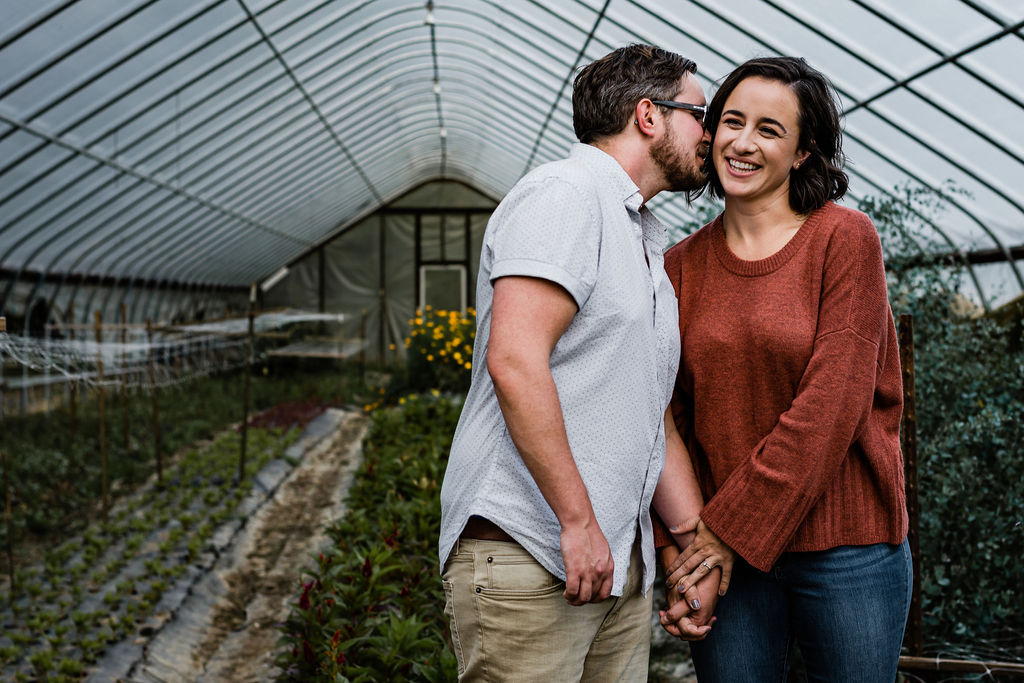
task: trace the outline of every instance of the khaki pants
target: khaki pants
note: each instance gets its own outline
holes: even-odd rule
[[[634,545],[623,596],[577,607],[569,605],[563,597],[564,583],[548,572],[517,543],[487,540],[459,539],[442,576],[447,600],[445,610],[448,618],[461,681],[542,681],[546,683],[609,681],[635,682],[647,679],[651,624],[652,592],[642,596],[642,560],[638,545]]]

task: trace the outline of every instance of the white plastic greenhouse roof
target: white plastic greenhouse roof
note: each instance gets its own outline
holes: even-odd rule
[[[991,305],[1018,296],[1024,288],[1024,87],[1024,2],[1017,0],[731,0],[703,1],[563,0],[0,0],[0,297],[6,298],[15,279],[85,277],[234,287],[260,281],[290,261],[417,186],[441,178],[458,180],[498,199],[531,167],[563,155],[572,142],[571,79],[579,66],[631,41],[653,42],[696,60],[708,95],[734,65],[752,56],[775,53],[801,55],[834,79],[845,109],[851,199],[883,194],[904,183],[939,188],[948,180],[965,192],[928,224],[940,248],[959,252],[971,263],[973,295]],[[662,197],[653,202],[656,212],[679,233],[695,214],[681,198]]]

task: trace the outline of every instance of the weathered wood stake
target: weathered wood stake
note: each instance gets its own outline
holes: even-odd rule
[[[121,356],[122,360],[120,389],[121,403],[121,420],[122,442],[123,449],[126,454],[129,448],[128,392],[127,386],[129,378],[127,372],[128,365],[126,305],[123,301],[120,306],[120,317],[121,321],[120,340],[122,351]]]
[[[97,374],[99,428],[98,430],[99,448],[101,464],[102,515],[104,522],[108,521],[109,506],[108,469],[107,465],[106,438],[105,422],[106,418],[105,409],[105,401],[104,374],[102,344],[103,339],[102,328],[102,319],[101,312],[97,310],[94,314],[95,324],[95,335],[97,346],[96,366]]]
[[[243,405],[241,429],[240,450],[238,473],[238,482],[240,486],[244,478],[247,442],[247,427],[250,404],[250,389],[254,349],[254,317],[255,285],[252,285],[248,307],[248,329],[245,370],[244,374]]]
[[[909,522],[908,538],[913,564],[913,589],[906,633],[906,643],[911,656],[921,656],[923,652],[922,602],[920,584],[919,527],[920,521],[917,456],[913,316],[902,313],[899,317],[899,343],[904,395],[904,407],[901,423],[901,446],[904,458],[906,493]]]
[[[155,371],[154,337],[152,320],[147,318],[146,325],[148,344],[148,371],[152,408],[152,429],[154,448],[154,455],[157,471],[157,480],[162,484],[163,461],[160,435],[159,408]]]
[[[73,377],[69,378],[68,393],[69,419],[69,434],[68,453],[73,452],[73,447],[77,440],[77,410],[78,380]],[[75,330],[74,311],[74,303],[73,301],[68,305],[67,320],[67,333],[72,341],[78,335]],[[84,462],[79,464],[84,470]]]
[[[13,604],[16,591],[16,576],[14,562],[14,531],[10,485],[9,464],[6,450],[0,450],[0,459],[2,459],[5,504],[4,511],[7,538],[6,549],[9,572],[9,602]]]

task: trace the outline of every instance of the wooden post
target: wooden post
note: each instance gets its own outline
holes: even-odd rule
[[[6,526],[7,542],[6,547],[9,571],[9,600],[13,605],[16,588],[16,578],[14,564],[14,533],[10,487],[9,463],[6,450],[0,450],[0,460],[2,460],[3,478],[5,506],[4,511],[4,518]],[[0,356],[0,423],[2,423],[4,412],[3,406],[2,375],[2,366],[3,360]],[[6,333],[6,318],[0,315],[0,333]]]
[[[4,385],[3,362],[2,356],[0,356],[0,422],[2,422],[4,411]],[[0,333],[6,333],[6,318],[1,316],[0,317]]]
[[[109,502],[108,477],[105,424],[105,397],[102,343],[103,339],[102,328],[102,319],[101,312],[97,310],[94,314],[95,324],[95,334],[97,345],[96,368],[97,368],[98,408],[99,428],[98,432],[101,467],[102,515],[104,522],[108,520]]]
[[[337,347],[338,355],[337,361],[338,365],[338,385],[337,404],[340,409],[344,402],[345,374],[345,370],[346,360],[344,356],[344,319],[340,320],[338,327]]]
[[[152,428],[154,447],[154,455],[157,471],[157,480],[162,484],[162,474],[163,468],[159,418],[159,408],[155,372],[155,366],[153,332],[153,326],[151,318],[147,318],[146,325],[148,344],[148,374],[150,387],[152,407]]]
[[[123,450],[127,453],[129,446],[128,392],[127,389],[128,378],[127,371],[128,366],[126,305],[123,301],[120,306],[121,329],[120,340],[122,351],[121,357],[122,361],[120,389],[121,401],[121,420],[122,442]]]
[[[69,423],[69,436],[68,453],[73,452],[72,446],[77,442],[77,404],[78,382],[75,378],[70,378],[68,389]],[[67,332],[69,340],[73,340],[76,335],[74,327],[74,301],[69,303],[67,315]],[[84,463],[80,463],[84,467]]]
[[[10,486],[9,462],[6,450],[0,450],[0,456],[2,460],[4,487],[4,496],[5,502],[4,515],[7,537],[6,549],[8,562],[10,587],[9,596],[9,602],[13,604],[16,591],[16,576],[14,564],[14,532]]]
[[[365,356],[366,340],[366,326],[368,311],[364,307],[361,316],[359,342],[360,344],[359,358],[360,372],[360,381],[365,383],[366,355]]]
[[[947,659],[935,657],[900,656],[899,661],[899,668],[904,670],[908,669],[929,671],[961,672],[983,674],[987,674],[977,679],[982,680],[1003,680],[1003,678],[995,679],[994,674],[1004,674],[1015,677],[1024,677],[1024,663],[996,661],[982,661]]]
[[[906,634],[907,647],[911,656],[923,655],[922,603],[920,583],[919,527],[920,517],[917,459],[913,317],[902,313],[899,317],[899,344],[904,396],[904,408],[901,420],[901,446],[904,458],[907,507],[909,519],[908,541],[913,563],[913,588]]]
[[[243,405],[241,429],[240,450],[238,473],[238,482],[240,486],[244,478],[247,442],[247,426],[250,403],[250,389],[253,359],[254,345],[254,306],[256,294],[256,285],[252,284],[250,291],[250,298],[248,306],[248,331],[243,392]]]

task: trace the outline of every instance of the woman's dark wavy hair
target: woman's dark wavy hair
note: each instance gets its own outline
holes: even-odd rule
[[[582,68],[575,78],[572,97],[574,130],[580,142],[589,143],[618,134],[633,120],[635,105],[643,98],[673,100],[680,90],[680,81],[686,73],[696,73],[696,64],[691,60],[653,45],[636,43],[619,48]]]
[[[799,107],[798,120],[800,128],[799,149],[809,153],[807,159],[790,174],[789,200],[792,209],[801,214],[807,213],[824,205],[827,201],[841,199],[848,187],[848,175],[844,172],[845,158],[842,149],[842,133],[835,89],[823,74],[809,65],[802,57],[763,57],[749,60],[732,71],[725,79],[710,103],[706,117],[706,126],[713,136],[717,129],[726,100],[740,82],[756,76],[788,85],[797,97]],[[709,154],[706,161],[709,194],[713,197],[724,198],[724,191]]]

